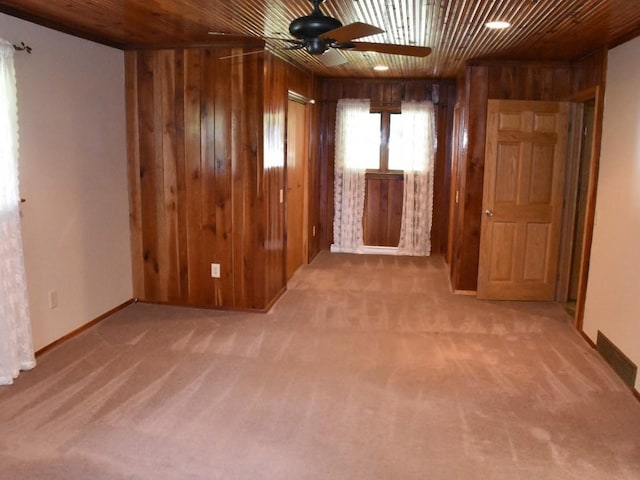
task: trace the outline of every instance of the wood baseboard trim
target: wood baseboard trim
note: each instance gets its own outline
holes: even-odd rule
[[[582,329],[578,329],[578,332],[587,343],[595,350],[597,350],[597,346],[591,339],[588,335],[586,335]],[[637,389],[633,388],[630,389],[630,390],[637,401],[640,402],[640,393]]]
[[[225,312],[257,313],[268,313],[275,304],[286,291],[286,287],[283,287],[269,303],[263,308],[245,308],[231,307],[207,305],[197,305],[179,302],[170,302],[135,299],[136,303],[151,305],[156,305],[172,307],[187,308],[216,311]]]
[[[35,352],[35,356],[37,357],[60,345],[73,338],[121,310],[134,303],[134,299],[130,299],[122,304],[117,306],[105,313],[83,325],[48,345]]]
[[[588,335],[586,335],[582,329],[578,329],[579,334],[580,334],[585,341],[594,349],[597,349],[597,346],[591,339]]]
[[[266,313],[270,312],[273,307],[278,303],[283,296],[287,289],[286,287],[283,287],[276,295],[271,302],[269,302],[265,310],[264,309],[264,313]]]
[[[472,296],[476,296],[477,292],[474,290],[467,290],[453,289],[452,292],[457,295],[463,295]]]

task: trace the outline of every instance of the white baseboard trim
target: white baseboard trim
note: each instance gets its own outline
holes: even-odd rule
[[[363,246],[356,249],[353,249],[338,247],[332,244],[329,250],[333,253],[342,253],[365,254],[390,255],[399,255],[397,247],[373,246]]]
[[[391,255],[399,255],[397,247],[372,246],[365,246],[363,250],[364,255],[365,254]]]

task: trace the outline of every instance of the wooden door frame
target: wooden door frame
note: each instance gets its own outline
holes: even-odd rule
[[[577,330],[583,332],[583,322],[593,234],[595,222],[597,184],[599,169],[603,114],[604,96],[604,88],[597,86],[580,92],[568,99],[574,106],[574,116],[571,121],[578,120],[582,125],[582,105],[587,102],[595,101],[593,134],[591,140],[591,155],[589,160],[587,198],[585,208],[585,225],[583,237],[583,249],[579,269],[578,290],[574,323]],[[564,274],[558,281],[557,301],[566,301],[566,294],[568,286],[568,277],[566,273],[570,265],[571,240],[567,237],[562,244],[561,261]],[[574,221],[575,205],[573,207],[569,204],[563,215],[563,231],[567,233],[573,230],[568,224]],[[580,148],[576,149],[573,140],[570,149],[572,156],[567,158],[574,170],[579,159]],[[581,133],[574,126],[573,139]],[[578,181],[577,174],[567,181]]]
[[[287,276],[288,228],[287,220],[288,210],[288,177],[287,173],[288,141],[289,110],[288,105],[290,101],[305,105],[305,118],[307,145],[303,168],[303,224],[302,228],[303,254],[303,264],[309,263],[309,234],[308,230],[309,220],[309,174],[308,170],[309,164],[309,143],[310,135],[309,128],[311,120],[311,113],[307,106],[315,103],[316,101],[292,90],[288,90],[287,107],[285,117],[285,125],[287,126],[285,134],[285,154],[284,177],[283,187],[284,205],[284,252],[283,259],[285,276]]]
[[[457,217],[457,212],[459,200],[458,161],[459,151],[458,138],[460,130],[459,124],[461,120],[461,106],[458,101],[454,107],[453,115],[452,140],[452,145],[451,168],[450,176],[449,197],[448,234],[447,249],[445,258],[448,265],[452,268],[454,252],[455,220]]]
[[[569,120],[570,126],[568,138],[565,178],[564,204],[563,211],[560,252],[556,290],[556,301],[565,302],[569,300],[569,287],[572,268],[572,255],[574,246],[575,228],[575,217],[578,209],[577,200],[578,186],[580,178],[580,162],[583,140],[582,132],[584,127],[584,102],[570,102],[570,109]]]

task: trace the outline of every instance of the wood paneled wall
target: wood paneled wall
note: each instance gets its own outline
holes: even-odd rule
[[[568,100],[579,91],[596,86],[600,81],[604,58],[603,52],[598,52],[572,63],[510,62],[476,62],[468,65],[463,75],[458,78],[458,115],[456,129],[458,138],[454,139],[457,149],[454,169],[457,173],[452,184],[453,197],[458,197],[458,203],[452,206],[452,241],[450,273],[452,288],[457,291],[475,291],[477,284],[483,187],[487,103],[488,99],[541,100],[561,101]]]
[[[265,58],[265,110],[264,121],[265,135],[264,139],[265,159],[264,180],[270,196],[267,205],[267,235],[265,241],[267,293],[269,298],[275,298],[286,284],[285,257],[286,240],[285,203],[280,201],[280,191],[286,192],[285,178],[287,134],[287,109],[289,90],[309,99],[316,99],[315,78],[267,52]],[[309,259],[318,253],[317,230],[317,207],[319,196],[319,188],[317,170],[317,149],[311,148],[309,153],[308,164],[309,219],[308,246]],[[312,111],[310,122],[310,141],[313,146],[317,134],[315,105],[308,105]]]
[[[604,87],[606,73],[607,49],[601,49],[574,61],[571,65],[571,87],[570,96],[579,95],[581,92],[598,87]]]
[[[322,144],[325,135],[321,130],[321,104],[319,100],[322,98],[322,86],[319,80],[314,77],[313,89],[310,93],[315,102],[311,114],[310,124],[309,147],[308,186],[309,190],[308,205],[309,210],[308,227],[308,257],[309,261],[319,253],[322,248],[321,225],[321,221],[323,213],[322,204],[322,198],[325,193],[321,183],[324,166],[321,160]]]
[[[126,82],[134,295],[144,301],[227,308],[264,309],[285,289],[284,250],[286,244],[284,209],[279,197],[285,181],[287,97],[289,89],[314,100],[310,136],[309,181],[309,258],[332,243],[333,205],[333,144],[336,105],[339,98],[370,98],[378,106],[398,105],[402,100],[431,100],[432,84],[439,84],[439,101],[436,106],[438,134],[432,243],[434,253],[444,253],[447,249],[449,202],[459,200],[452,207],[451,281],[455,290],[476,290],[484,159],[486,105],[488,99],[562,100],[601,84],[606,52],[600,51],[571,63],[489,63],[469,65],[457,82],[458,138],[451,139],[456,88],[452,81],[421,80],[317,79],[269,54],[221,60],[222,56],[243,51],[238,47],[126,51]],[[457,150],[452,196],[449,190],[453,141]],[[221,279],[211,278],[211,263],[221,264]]]
[[[370,99],[372,107],[398,107],[404,99],[417,101],[432,100],[432,86],[436,83],[439,87],[439,98],[435,106],[438,141],[434,180],[434,198],[433,223],[431,235],[432,245],[432,253],[442,253],[446,251],[448,231],[449,189],[451,166],[451,135],[454,101],[455,103],[455,82],[448,80],[399,80],[341,79],[324,78],[319,81],[321,92],[321,102],[318,119],[320,135],[319,150],[320,184],[319,222],[320,232],[320,248],[328,249],[333,241],[334,156],[335,116],[337,103],[341,98]],[[373,202],[368,205],[378,205],[379,212],[368,211],[367,215],[372,218],[385,218],[395,201],[394,197],[387,196],[387,202]],[[371,234],[371,238],[387,237],[382,231]],[[389,225],[387,221],[379,224]]]
[[[269,298],[275,297],[286,284],[285,257],[285,217],[284,204],[280,200],[280,192],[285,190],[284,177],[286,153],[285,145],[286,137],[286,107],[287,103],[286,78],[286,68],[280,68],[277,60],[269,54],[265,59],[265,90],[271,94],[265,94],[264,105],[264,183],[269,197],[266,203],[266,221],[267,227],[264,240],[265,258],[264,272]]]
[[[292,75],[290,67],[278,59],[256,55],[221,60],[226,55],[242,53],[240,48],[194,48],[186,49],[129,51],[125,53],[126,70],[127,117],[134,295],[144,301],[199,306],[241,309],[266,309],[284,288],[283,212],[279,197],[283,182],[287,89],[291,78],[303,78],[312,86],[312,78],[303,74]],[[220,263],[221,278],[211,278],[211,263]],[[272,162],[265,167],[265,158]]]
[[[401,226],[403,201],[404,185],[403,175],[385,175],[367,174],[366,179],[366,191],[363,226],[364,245],[397,247],[399,242]]]

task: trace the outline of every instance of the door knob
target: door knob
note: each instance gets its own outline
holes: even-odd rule
[[[495,214],[494,213],[492,210],[488,209],[487,208],[484,212],[484,213],[487,217],[491,217]]]

